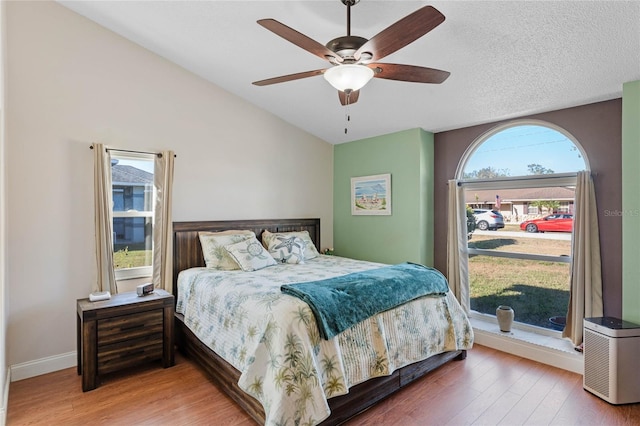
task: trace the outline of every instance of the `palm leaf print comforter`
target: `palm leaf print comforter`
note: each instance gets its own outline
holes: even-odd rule
[[[321,255],[302,264],[281,264],[250,272],[194,268],[181,272],[178,279],[177,312],[182,313],[187,327],[210,348],[241,372],[239,386],[263,404],[267,425],[317,424],[331,415],[326,399],[347,393],[350,387],[374,377],[388,375],[397,369],[445,351],[472,348],[473,332],[467,317],[450,291],[444,296],[426,296],[366,319],[329,340],[321,339],[313,314],[307,304],[295,297],[281,293],[280,285],[324,279],[380,267],[384,265],[339,257]]]

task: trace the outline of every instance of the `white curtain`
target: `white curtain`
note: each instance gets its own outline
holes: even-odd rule
[[[466,207],[463,188],[459,186],[457,180],[450,180],[448,183],[448,222],[447,245],[447,275],[450,287],[454,294],[465,311],[469,312],[470,308],[468,274],[467,229]]]
[[[94,197],[95,219],[96,258],[97,264],[97,281],[92,290],[93,291],[109,291],[113,294],[117,294],[117,287],[114,270],[113,251],[112,216],[112,196],[111,173],[111,157],[103,144],[93,143],[94,165]]]
[[[174,151],[165,151],[156,157],[154,167],[154,183],[156,198],[154,212],[153,247],[153,283],[155,288],[164,289],[170,293],[172,293],[173,274],[172,269],[173,262],[172,257],[172,218],[171,214],[172,196],[172,189],[174,162]]]
[[[570,297],[566,325],[562,335],[569,338],[576,345],[580,345],[583,340],[583,317],[599,317],[603,315],[601,263],[597,210],[595,192],[590,172],[582,171],[577,174],[572,251],[572,267],[570,281]]]

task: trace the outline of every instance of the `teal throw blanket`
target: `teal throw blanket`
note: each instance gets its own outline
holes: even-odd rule
[[[321,337],[327,340],[359,322],[376,314],[398,306],[404,303],[426,295],[445,295],[449,289],[446,279],[438,270],[421,265],[409,262],[317,281],[283,285],[280,289],[283,293],[297,297],[309,305],[316,319]]]

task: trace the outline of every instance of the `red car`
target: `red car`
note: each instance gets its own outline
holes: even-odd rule
[[[522,222],[520,225],[521,230],[533,233],[550,231],[555,232],[572,232],[573,226],[573,216],[570,214],[552,214],[539,219],[536,219]]]

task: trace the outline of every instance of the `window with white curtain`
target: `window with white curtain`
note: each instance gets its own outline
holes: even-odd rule
[[[472,317],[494,316],[498,305],[511,305],[515,311],[515,319],[522,327],[537,326],[553,333],[562,329],[567,310],[570,290],[571,247],[573,232],[569,231],[527,232],[524,222],[532,220],[544,220],[548,214],[564,212],[572,213],[577,171],[588,169],[583,149],[567,132],[548,123],[528,120],[509,123],[495,128],[473,143],[462,158],[456,177],[463,190],[466,206],[473,208],[480,204],[500,213],[504,219],[504,227],[486,231],[474,231],[467,243],[469,296]]]
[[[111,151],[112,205],[113,220],[112,227],[114,263],[115,275],[117,280],[152,276],[153,256],[154,190],[154,154],[120,153]]]

